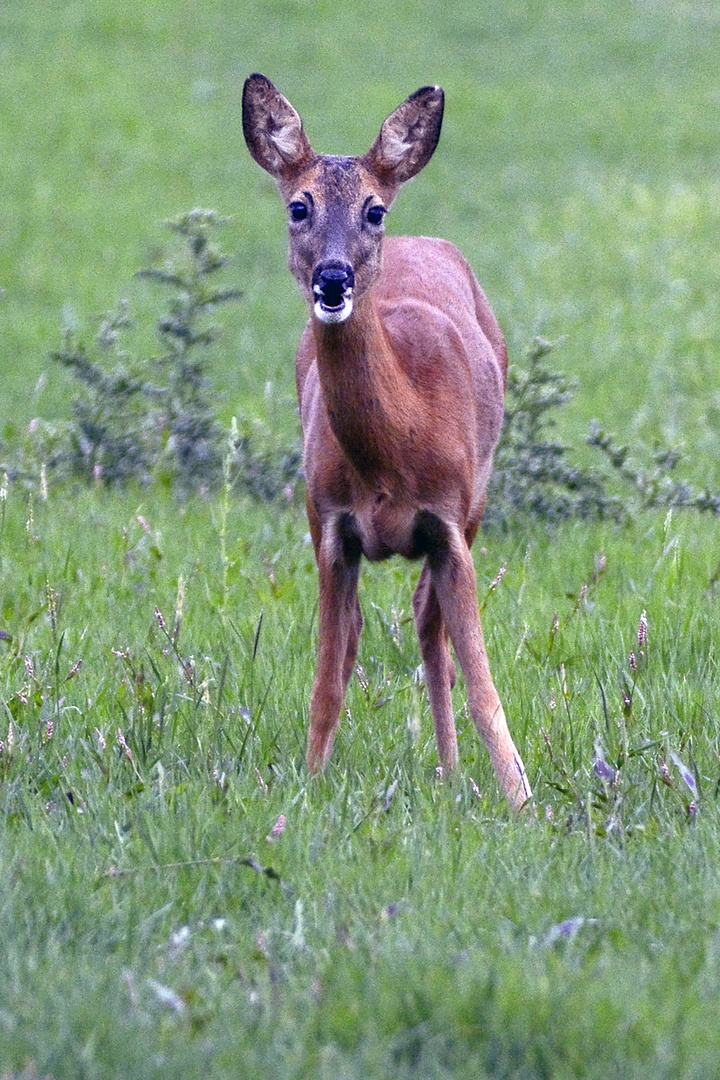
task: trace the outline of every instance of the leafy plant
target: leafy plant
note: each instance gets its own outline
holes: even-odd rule
[[[218,329],[207,320],[221,305],[240,299],[240,290],[215,284],[215,278],[230,262],[213,238],[226,221],[212,211],[194,210],[166,224],[182,245],[162,266],[139,271],[138,277],[156,283],[171,294],[158,318],[156,330],[162,349],[159,355],[135,358],[125,344],[132,325],[128,302],[124,300],[102,320],[93,349],[87,349],[71,327],[64,330],[62,347],[51,358],[68,370],[80,384],[70,419],[58,422],[34,420],[24,444],[15,447],[4,466],[10,479],[43,490],[50,474],[56,482],[76,478],[109,486],[134,481],[146,486],[157,480],[184,493],[217,487],[224,478],[263,500],[292,489],[300,467],[299,447],[281,447],[256,425],[244,420],[234,435],[228,464],[226,439],[212,402],[211,384],[206,374],[207,351],[217,339]]]
[[[588,519],[619,518],[622,510],[618,499],[608,492],[605,475],[596,471],[584,470],[572,464],[568,456],[570,448],[550,438],[556,412],[571,399],[571,389],[564,375],[549,368],[547,358],[555,346],[538,337],[529,348],[525,370],[514,366],[509,369],[504,428],[496,455],[486,517],[487,525],[505,525],[519,516],[529,516],[551,521],[579,518]]]
[[[683,508],[693,509],[702,512],[720,513],[720,493],[713,493],[706,489],[698,493],[688,482],[671,476],[682,458],[681,450],[660,445],[656,446],[652,455],[652,466],[648,468],[633,463],[629,447],[616,445],[612,436],[604,433],[598,424],[593,424],[588,444],[600,450],[614,471],[615,476],[633,489],[637,506],[642,509]]]
[[[211,234],[225,222],[213,212],[194,210],[167,225],[183,241],[182,252],[160,268],[143,269],[138,275],[173,290],[168,309],[160,315],[156,331],[164,349],[161,355],[133,362],[122,349],[124,334],[131,324],[126,301],[104,319],[97,337],[97,349],[116,360],[114,368],[108,373],[102,363],[92,361],[71,332],[66,332],[62,349],[52,357],[71,371],[84,387],[73,406],[73,425],[68,429],[64,449],[69,458],[67,471],[76,476],[111,484],[133,478],[144,484],[158,476],[187,490],[210,485],[220,472],[222,432],[210,399],[210,387],[201,350],[214,343],[217,330],[205,324],[205,317],[223,304],[240,298],[237,288],[217,288],[212,277],[227,265],[228,259],[212,241]]]
[[[571,519],[625,521],[644,509],[685,508],[701,512],[720,513],[720,493],[697,491],[689,483],[672,475],[683,457],[679,449],[659,445],[654,449],[650,467],[632,461],[628,446],[621,447],[595,423],[586,442],[604,455],[603,466],[583,469],[571,462],[572,449],[551,438],[557,412],[570,400],[573,391],[565,376],[549,367],[547,359],[555,346],[538,337],[530,348],[525,369],[514,366],[509,370],[504,428],[496,454],[485,524],[505,527],[518,518],[531,517],[550,522]]]

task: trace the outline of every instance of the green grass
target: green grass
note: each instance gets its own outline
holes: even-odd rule
[[[716,863],[720,735],[714,644],[717,523],[648,519],[621,533],[567,527],[550,538],[540,529],[489,541],[478,562],[483,595],[501,563],[509,570],[484,607],[494,673],[536,787],[538,820],[523,824],[509,818],[459,692],[457,696],[462,767],[457,783],[439,782],[428,706],[412,677],[419,655],[408,621],[411,574],[399,564],[370,569],[362,582],[367,625],[361,654],[369,689],[353,684],[330,772],[311,784],[304,767],[305,720],[312,676],[315,594],[312,558],[300,513],[230,507],[223,560],[221,507],[139,495],[99,499],[94,492],[34,505],[30,528],[25,497],[10,494],[2,532],[3,620],[14,640],[3,643],[2,816],[0,895],[0,1059],[17,1069],[31,1060],[52,1076],[382,1076],[708,1076],[717,1052],[719,880]],[[650,630],[634,687],[629,661],[643,610]],[[602,782],[592,767],[598,739],[618,781]],[[672,753],[693,770],[698,796],[684,783]],[[173,649],[179,575],[184,598],[180,631]],[[602,552],[607,568],[591,584]],[[285,831],[268,840],[281,814]]]
[[[716,644],[720,523],[697,515],[642,515],[619,530],[604,525],[524,526],[479,540],[476,561],[492,670],[536,790],[536,819],[511,819],[457,687],[461,774],[440,780],[410,610],[415,568],[398,562],[364,569],[361,597],[367,622],[360,654],[368,689],[355,680],[327,776],[311,783],[303,759],[317,629],[315,569],[302,510],[215,497],[181,503],[166,492],[57,489],[51,479],[48,501],[11,487],[0,507],[0,1077],[76,1077],[471,1078],[708,1078],[720,1075],[719,699]],[[447,89],[446,124],[437,156],[392,212],[390,230],[448,236],[469,255],[498,313],[516,361],[536,333],[564,342],[552,358],[580,382],[559,434],[578,445],[593,417],[633,447],[659,438],[684,443],[690,480],[717,485],[720,442],[717,132],[719,16],[707,2],[511,3],[319,3],[137,2],[127,13],[103,0],[52,5],[11,0],[0,11],[0,276],[2,317],[0,432],[16,438],[34,415],[65,416],[73,387],[46,359],[69,322],[89,339],[95,317],[129,295],[143,338],[156,313],[156,293],[131,275],[157,258],[161,220],[203,204],[235,219],[222,244],[237,255],[231,278],[246,292],[209,359],[223,417],[258,417],[284,440],[297,432],[292,356],[306,312],[285,267],[284,214],[271,183],[243,148],[238,110],[245,75],[260,69],[294,100],[319,151],[364,151],[388,112],[418,86],[437,80]],[[641,656],[637,629],[645,611],[649,638]]]

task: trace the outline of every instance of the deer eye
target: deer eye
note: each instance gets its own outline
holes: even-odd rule
[[[299,201],[295,201],[290,204],[289,209],[290,215],[292,220],[298,222],[305,220],[308,215],[308,207],[303,203]]]
[[[384,207],[380,205],[374,205],[369,208],[367,212],[367,221],[372,225],[376,226],[381,224],[385,215],[386,211]]]

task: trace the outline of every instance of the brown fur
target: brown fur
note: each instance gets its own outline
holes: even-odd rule
[[[329,758],[348,683],[356,661],[362,621],[357,592],[360,556],[375,560],[395,554],[427,560],[413,601],[441,763],[449,769],[457,765],[457,742],[451,696],[455,675],[448,644],[449,636],[466,679],[472,716],[486,743],[502,787],[513,806],[519,809],[531,796],[522,761],[514,745],[489,670],[480,621],[470,547],[478,530],[502,419],[507,357],[503,335],[472,270],[457,249],[443,240],[412,237],[384,238],[378,208],[389,209],[401,184],[424,167],[438,143],[444,100],[440,88],[425,87],[410,98],[388,119],[365,158],[320,157],[313,152],[296,111],[263,76],[252,76],[245,85],[243,127],[252,156],[275,177],[291,215],[289,265],[313,310],[297,354],[297,382],[303,424],[308,513],[320,578],[320,635],[318,671],[312,698],[308,759],[311,770],[323,769]],[[348,304],[336,292],[324,292],[331,274],[340,275]]]

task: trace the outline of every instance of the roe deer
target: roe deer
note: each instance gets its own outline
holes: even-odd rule
[[[447,770],[457,766],[458,750],[451,692],[456,674],[449,647],[451,642],[466,681],[472,717],[488,749],[501,786],[513,808],[519,809],[532,797],[529,783],[490,673],[478,607],[475,572],[470,549],[479,526],[503,414],[507,353],[501,330],[469,265],[455,247],[440,239],[384,236],[384,219],[402,184],[426,166],[438,143],[445,98],[440,87],[424,87],[411,96],[386,120],[370,151],[363,157],[324,156],[314,153],[297,112],[267,78],[255,73],[244,83],[243,130],[252,158],[274,178],[289,213],[289,265],[310,305],[311,317],[297,352],[297,383],[303,428],[308,517],[319,573],[319,658],[310,711],[308,762],[311,772],[323,770],[329,759],[349,681],[355,666],[363,620],[357,594],[360,559],[381,560],[395,554],[425,561],[413,603],[440,761]]]

